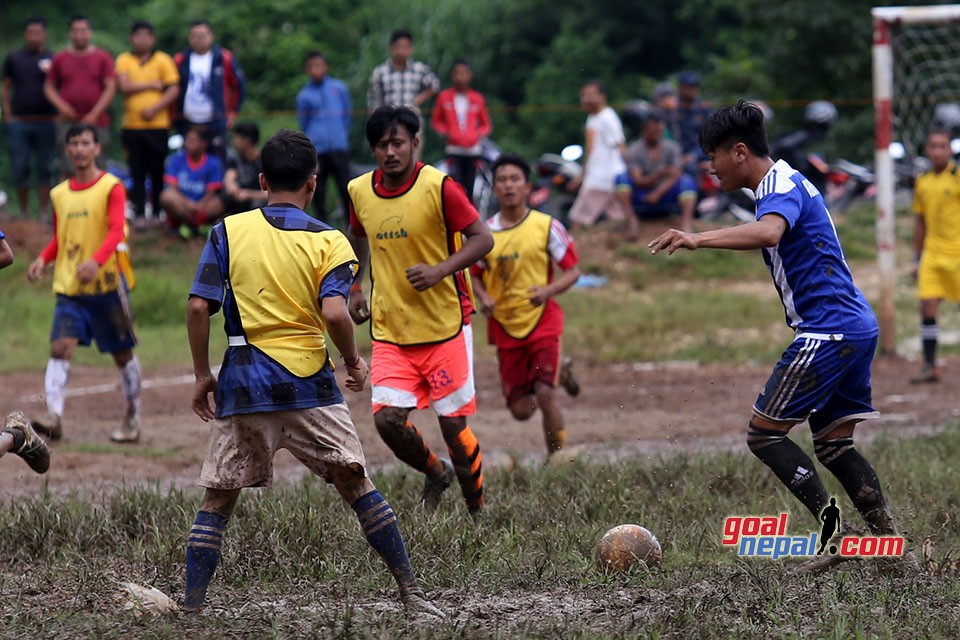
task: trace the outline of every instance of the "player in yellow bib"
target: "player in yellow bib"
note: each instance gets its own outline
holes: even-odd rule
[[[371,364],[372,400],[375,423],[381,437],[398,458],[426,475],[422,502],[427,509],[437,508],[442,492],[457,478],[471,514],[481,511],[484,504],[481,447],[466,421],[476,411],[470,318],[473,308],[466,268],[484,256],[494,244],[490,232],[460,186],[442,172],[414,160],[420,120],[410,108],[387,105],[376,109],[366,124],[366,136],[379,168],[352,180],[347,187],[351,201],[349,234],[362,269],[370,262],[372,289],[369,309],[358,278],[351,291],[350,312],[357,323],[372,317],[371,330],[373,341]],[[407,418],[410,410],[433,405],[453,464],[436,456]]]
[[[938,335],[937,314],[941,300],[960,301],[960,168],[951,159],[950,136],[947,131],[933,130],[928,135],[924,151],[931,163],[931,170],[920,175],[916,182],[914,201],[915,224],[914,247],[917,264],[917,279],[922,323],[921,332],[924,360],[923,368],[910,382],[918,383],[938,381],[940,373],[936,361]]]
[[[485,258],[471,269],[473,283],[482,311],[488,318],[488,336],[490,343],[496,346],[503,392],[509,409],[516,419],[524,421],[532,417],[539,406],[548,454],[553,454],[565,445],[565,431],[563,417],[553,391],[559,382],[572,396],[580,391],[570,369],[571,359],[560,359],[563,324],[563,311],[553,298],[569,289],[579,277],[578,260],[572,239],[560,223],[549,215],[528,208],[530,166],[518,154],[502,154],[493,165],[494,191],[502,209],[487,222],[493,233],[495,247]],[[555,264],[562,272],[558,279],[553,277]]]
[[[54,261],[53,290],[57,298],[51,333],[51,356],[46,368],[45,383],[47,415],[32,424],[36,430],[54,440],[62,437],[62,417],[71,358],[78,344],[87,346],[95,339],[100,352],[110,353],[121,372],[121,385],[127,409],[122,425],[110,438],[117,442],[136,442],[139,438],[139,420],[141,377],[140,363],[132,352],[136,343],[127,291],[131,273],[126,268],[125,217],[126,194],[122,183],[115,177],[99,169],[95,162],[101,151],[95,127],[87,124],[75,124],[66,133],[66,152],[73,166],[74,177],[50,190],[53,209],[53,238],[28,269],[28,278],[34,282],[41,277],[46,266]]]

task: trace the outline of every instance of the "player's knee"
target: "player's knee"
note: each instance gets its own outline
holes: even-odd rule
[[[755,422],[751,420],[748,427],[746,442],[748,447],[753,454],[762,459],[769,447],[773,447],[783,442],[786,438],[788,432],[784,431],[771,429],[759,426]]]
[[[513,417],[518,420],[525,421],[531,418],[534,414],[536,410],[536,405],[530,396],[525,396],[512,402],[508,407]]]
[[[555,402],[555,388],[545,383],[537,383],[535,390],[535,397],[538,406],[543,407],[551,405]]]
[[[382,438],[394,437],[404,429],[406,425],[406,419],[409,413],[407,409],[392,407],[383,407],[374,414],[374,421],[377,429]]]
[[[241,490],[220,490],[207,488],[204,497],[200,510],[204,511],[217,513],[228,519],[232,516]]]

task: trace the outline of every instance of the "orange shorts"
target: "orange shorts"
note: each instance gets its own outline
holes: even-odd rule
[[[473,365],[473,350],[472,327],[465,323],[460,334],[444,342],[431,345],[404,347],[378,341],[373,342],[370,377],[372,388],[372,404],[374,413],[385,407],[411,408],[424,409],[431,405],[438,415],[448,417],[472,416],[476,411]]]

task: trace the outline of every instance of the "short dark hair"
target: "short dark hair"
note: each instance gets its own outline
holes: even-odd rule
[[[251,141],[251,143],[255,144],[259,141],[260,135],[260,131],[258,126],[255,122],[249,121],[244,121],[236,123],[231,130],[236,135],[241,136]]]
[[[184,134],[184,137],[191,133],[196,133],[208,146],[211,140],[210,131],[206,125],[200,124],[193,124],[188,127]]]
[[[193,27],[203,26],[207,28],[213,32],[212,26],[208,20],[204,19],[196,20],[190,22],[189,29],[195,28]]]
[[[68,129],[65,135],[64,142],[68,144],[71,139],[89,131],[92,135],[94,142],[99,144],[99,138],[96,127],[88,123],[73,123]]]
[[[416,112],[409,107],[393,105],[384,105],[376,109],[369,118],[366,124],[366,137],[371,149],[387,132],[394,133],[398,126],[403,126],[408,132],[412,140],[417,134],[420,127],[420,119]]]
[[[69,20],[68,27],[72,28],[72,27],[76,22],[81,21],[89,23],[87,24],[93,26],[90,20],[87,16],[80,14],[71,16]]]
[[[926,139],[928,139],[933,136],[937,135],[946,137],[950,141],[952,137],[950,130],[941,126],[934,126],[927,131]]]
[[[491,174],[495,180],[498,169],[506,165],[514,166],[520,169],[524,175],[525,183],[530,181],[531,168],[529,164],[519,153],[507,152],[499,155],[491,166]]]
[[[705,153],[712,153],[718,148],[730,149],[735,143],[742,142],[752,154],[762,157],[769,157],[769,148],[762,109],[741,99],[735,106],[722,106],[708,116],[701,129],[698,142]]]
[[[42,28],[47,29],[47,23],[45,18],[37,16],[29,17],[24,21],[23,27],[25,31],[25,29],[32,25],[39,24]]]
[[[458,58],[453,61],[451,67],[451,71],[458,66],[465,66],[469,68],[472,68],[468,60],[464,58]]]
[[[414,39],[410,30],[406,29],[397,29],[392,32],[390,38],[390,45],[394,44],[398,40],[403,39],[407,39],[412,43]]]
[[[311,141],[304,133],[287,129],[280,129],[266,142],[261,151],[261,159],[263,176],[270,190],[294,192],[299,191],[311,176],[317,173],[317,155],[316,148]]]
[[[303,62],[305,64],[311,60],[316,58],[320,58],[326,61],[326,56],[322,52],[315,50],[311,50],[304,55]]]
[[[142,29],[148,30],[151,34],[155,33],[154,25],[150,22],[145,20],[137,20],[132,24],[131,29],[131,34],[132,34]]]
[[[607,95],[606,87],[603,81],[597,78],[589,79],[581,85],[581,89],[591,86],[595,87],[599,93],[605,96]]]

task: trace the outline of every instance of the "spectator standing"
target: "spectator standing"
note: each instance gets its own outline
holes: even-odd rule
[[[48,209],[55,134],[54,118],[57,111],[44,94],[44,83],[52,62],[52,54],[45,46],[47,37],[46,22],[43,18],[34,17],[26,20],[24,27],[24,47],[8,54],[3,65],[2,105],[3,119],[7,126],[13,185],[17,192],[20,216],[27,217],[28,211],[31,154],[34,162],[40,216],[44,216]]]
[[[261,188],[259,177],[262,171],[261,150],[258,145],[260,134],[259,127],[253,122],[239,122],[232,129],[232,148],[228,153],[222,196],[224,213],[228,215],[247,211],[264,206],[267,202],[267,195]]]
[[[409,30],[400,29],[393,32],[390,39],[390,59],[373,69],[368,90],[368,109],[371,113],[379,107],[384,105],[405,106],[413,108],[419,116],[422,105],[439,91],[441,81],[426,64],[412,59],[414,48],[413,36]],[[419,143],[415,149],[415,160],[419,160],[422,156],[424,145],[422,120],[418,136]]]
[[[680,144],[683,155],[683,161],[684,171],[695,176],[699,167],[703,163],[703,169],[707,170],[708,159],[700,147],[699,140],[700,130],[710,113],[710,107],[699,99],[700,79],[697,73],[688,71],[680,74],[679,79],[679,102],[676,119],[678,129],[675,131],[676,139]]]
[[[204,125],[209,130],[212,151],[223,163],[226,152],[226,131],[232,127],[246,94],[246,86],[244,74],[231,51],[215,43],[212,28],[209,22],[202,20],[191,23],[188,38],[188,48],[173,57],[180,75],[179,128],[183,134],[193,125]]]
[[[74,163],[63,153],[67,130],[75,123],[90,124],[96,128],[100,149],[109,150],[110,134],[110,123],[108,109],[116,91],[116,82],[112,55],[92,43],[93,33],[90,21],[86,16],[74,16],[69,23],[70,46],[54,56],[44,84],[44,92],[47,98],[56,108],[59,114],[56,130],[56,141],[64,174],[70,174]],[[97,155],[97,166],[105,169],[107,152]]]
[[[328,65],[325,55],[312,50],[304,57],[304,68],[309,80],[298,94],[296,101],[297,118],[300,128],[312,141],[317,151],[318,161],[318,173],[317,187],[313,197],[314,216],[323,221],[327,220],[325,204],[327,180],[333,178],[345,212],[348,207],[349,197],[346,186],[350,178],[349,153],[349,130],[351,122],[351,102],[348,89],[342,81],[327,75]]]
[[[570,212],[570,219],[574,227],[587,227],[595,223],[604,212],[612,220],[625,221],[631,234],[638,233],[638,222],[615,192],[617,179],[626,173],[625,155],[626,151],[625,138],[621,121],[614,110],[607,105],[607,96],[603,84],[597,80],[590,80],[582,86],[580,93],[581,107],[589,114],[586,123],[586,162],[582,174],[568,185],[569,189],[579,192]]]
[[[131,197],[134,208],[134,226],[145,226],[146,179],[150,178],[152,215],[159,216],[159,201],[162,185],[170,121],[169,108],[179,95],[179,73],[170,56],[164,52],[154,50],[155,37],[153,24],[145,21],[135,21],[132,27],[130,38],[133,51],[121,53],[117,58],[115,69],[119,91],[124,97],[124,112],[121,137],[126,152],[132,180]]]
[[[446,140],[445,151],[451,161],[452,177],[464,187],[468,195],[472,200],[476,171],[476,164],[482,153],[481,140],[490,134],[492,126],[487,106],[483,95],[471,88],[472,76],[472,69],[467,61],[461,59],[454,62],[451,72],[453,86],[439,93],[433,112],[432,123],[434,130]]]

